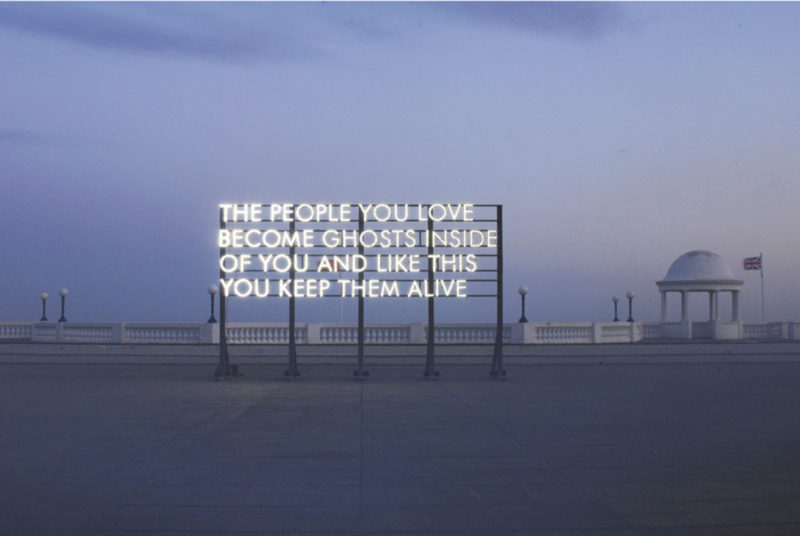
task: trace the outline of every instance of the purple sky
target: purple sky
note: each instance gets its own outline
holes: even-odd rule
[[[507,320],[519,317],[518,285],[529,286],[527,319],[534,321],[598,321],[612,318],[611,296],[634,290],[636,320],[657,320],[660,309],[656,282],[678,256],[692,249],[712,249],[743,279],[742,314],[745,321],[761,319],[759,273],[742,271],[742,258],[764,252],[768,320],[800,320],[800,250],[798,208],[800,204],[800,5],[794,3],[442,4],[420,3],[54,4],[0,3],[0,152],[2,247],[0,262],[0,321],[38,320],[42,290],[52,295],[48,315],[55,320],[57,290],[69,287],[69,321],[204,321],[208,315],[207,286],[217,278],[216,228],[219,202],[464,202],[504,204]],[[424,321],[425,303],[368,303],[368,320]],[[286,317],[285,302],[233,301],[231,319],[280,321]],[[467,307],[442,304],[439,321],[493,321],[491,300],[472,300]],[[298,321],[335,321],[339,315],[336,300],[298,306]],[[354,320],[355,301],[345,302],[345,320]],[[706,315],[707,303],[698,295],[697,316]]]

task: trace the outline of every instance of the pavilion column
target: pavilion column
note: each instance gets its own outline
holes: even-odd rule
[[[666,322],[667,316],[667,295],[666,291],[660,291],[661,297],[661,321],[662,323]]]
[[[681,295],[681,320],[686,322],[689,318],[689,303],[688,299],[689,295],[689,291],[680,291]]]
[[[718,320],[718,293],[715,289],[709,292],[709,321],[714,321]]]
[[[713,291],[709,291],[708,294],[709,308],[709,312],[708,321],[713,321],[714,317],[713,304]]]
[[[739,314],[740,316],[739,309],[739,290],[735,290],[731,292],[732,298],[732,322],[736,322],[740,321]]]

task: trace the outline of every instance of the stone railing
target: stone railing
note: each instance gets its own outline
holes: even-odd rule
[[[664,330],[668,325],[657,322],[641,322],[642,332],[642,339],[648,339],[661,338]]]
[[[10,322],[6,323],[0,323],[0,340],[30,340],[32,336],[32,326],[35,324],[29,323]]]
[[[120,336],[120,342],[137,343],[190,343],[212,342],[214,328],[210,324],[181,324],[169,325],[147,324],[122,324]]]
[[[464,325],[438,325],[434,327],[435,342],[440,343],[471,344],[494,344],[496,337],[496,325]],[[512,326],[506,325],[503,328],[503,343],[512,343]],[[423,342],[427,339],[428,329],[426,325],[424,328]]]
[[[533,342],[562,344],[571,341],[575,343],[591,343],[593,334],[592,324],[566,324],[540,325],[534,324],[530,326],[533,328]]]
[[[742,334],[743,338],[772,340],[777,339],[800,339],[800,323],[796,322],[771,322],[767,323],[748,323],[742,325]]]
[[[599,323],[585,323],[532,323],[511,325],[514,334],[511,341],[526,344],[585,344],[634,342],[642,339],[644,330],[641,323],[613,322]]]
[[[420,324],[374,324],[365,326],[364,338],[366,343],[373,344],[400,344],[416,342],[424,338],[420,334],[422,329]],[[308,342],[312,344],[318,343],[327,344],[356,344],[358,340],[358,327],[354,325],[324,324],[308,324]]]
[[[209,343],[214,342],[217,330],[214,324],[169,324],[95,323],[40,323],[29,324],[27,337],[13,337],[17,340],[29,340],[33,342],[101,343],[157,343],[176,344]],[[0,339],[13,339],[4,336],[6,324],[0,323]]]
[[[503,342],[507,344],[582,344],[627,343],[651,339],[721,339],[800,340],[800,323],[788,322],[754,323],[712,322],[683,322],[649,323],[606,322],[602,323],[544,323],[506,324],[503,328]],[[215,344],[219,342],[219,324],[57,323],[28,322],[0,323],[0,341],[20,341],[69,343],[186,344]],[[288,326],[284,323],[228,323],[226,331],[228,344],[287,344],[289,340]],[[295,339],[298,344],[356,344],[358,340],[358,327],[353,324],[297,323],[295,330]],[[369,344],[424,344],[427,340],[427,325],[422,323],[400,324],[369,324],[365,326],[365,342]],[[492,324],[441,324],[435,326],[435,343],[440,344],[494,344],[496,326]]]
[[[226,328],[227,344],[287,344],[289,340],[289,330],[287,324],[243,323],[228,323]],[[300,344],[307,342],[307,329],[305,325],[299,325],[295,330],[295,341]],[[214,334],[215,338],[213,342],[218,342],[218,324]]]
[[[704,339],[715,340],[723,339],[728,340],[800,340],[800,322],[777,322],[749,323],[725,321],[682,321],[680,322],[648,323],[643,324],[644,339],[683,339],[700,340]]]

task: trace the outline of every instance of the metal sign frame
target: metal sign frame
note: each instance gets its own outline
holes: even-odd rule
[[[503,364],[503,228],[502,204],[470,204],[481,216],[467,221],[444,217],[440,219],[429,217],[425,221],[391,218],[365,219],[363,211],[357,209],[358,221],[313,221],[307,222],[287,221],[233,222],[226,219],[224,209],[220,207],[219,231],[243,225],[251,229],[282,229],[294,234],[300,228],[309,229],[315,234],[329,230],[356,230],[360,238],[365,230],[380,230],[396,228],[411,229],[418,235],[414,246],[395,246],[386,248],[366,247],[360,239],[357,246],[330,247],[320,244],[299,248],[295,245],[271,248],[264,246],[249,250],[286,251],[292,260],[299,249],[305,251],[323,247],[327,253],[307,253],[306,258],[333,255],[332,250],[351,255],[354,248],[362,258],[374,259],[377,255],[411,250],[425,251],[426,261],[425,279],[420,279],[421,271],[412,279],[397,276],[400,272],[392,272],[386,280],[405,283],[427,281],[426,294],[436,286],[437,274],[459,274],[465,282],[483,287],[496,285],[492,292],[468,294],[466,298],[496,298],[496,329],[490,374],[494,378],[503,378],[506,374]],[[480,266],[473,271],[444,272],[435,270],[431,255],[443,250],[476,251],[478,246],[436,246],[431,238],[435,231],[463,231],[474,229],[477,224],[482,231],[496,230],[496,247],[484,248],[492,253],[470,253],[473,258],[480,259]],[[230,378],[232,374],[226,334],[227,308],[227,296],[223,290],[219,300],[219,360],[215,375],[217,379]],[[428,308],[425,368],[423,374],[427,379],[440,376],[435,364],[435,300],[454,297],[431,295],[423,298],[428,300]],[[296,336],[296,297],[294,292],[289,299],[288,346],[288,365],[285,373],[288,378],[297,378],[300,374],[297,361]],[[365,329],[364,291],[358,294],[357,367],[353,376],[362,380],[370,375],[364,364]],[[356,279],[360,289],[364,288],[365,274],[378,271],[372,268],[358,271]],[[432,203],[405,204],[407,216],[410,207],[430,211]],[[298,275],[293,261],[283,279],[296,280]],[[221,283],[230,278],[231,274],[223,270],[221,262],[219,273]],[[344,206],[351,207],[355,204],[328,204],[329,208],[341,211]],[[219,246],[220,260],[232,249],[242,249]],[[244,269],[236,273],[264,273],[264,270]],[[342,298],[341,294],[311,298],[315,299],[331,297]],[[290,204],[293,214],[300,204]],[[487,260],[494,260],[492,267],[486,268]],[[260,206],[269,210],[272,204],[265,203]],[[421,236],[427,236],[427,244],[423,243]],[[388,299],[394,296],[384,296],[378,299]],[[310,273],[320,276],[320,271]]]

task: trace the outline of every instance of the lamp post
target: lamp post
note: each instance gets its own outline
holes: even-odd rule
[[[59,294],[61,297],[61,316],[58,322],[67,322],[65,315],[65,299],[68,294],[68,289],[64,288],[59,289]]]
[[[627,321],[628,322],[634,322],[634,320],[632,316],[632,302],[635,295],[632,291],[628,291],[626,294],[629,304],[629,315]]]
[[[207,288],[210,298],[210,307],[211,313],[209,318],[208,323],[216,323],[217,321],[214,316],[214,299],[216,292],[217,294],[218,289],[216,285],[212,285]]]
[[[41,322],[45,322],[47,321],[46,312],[46,301],[48,297],[49,296],[47,292],[42,292],[40,296],[40,297],[42,301],[42,316],[40,320]]]
[[[612,299],[614,306],[614,316],[613,320],[614,322],[618,322],[619,321],[618,314],[618,303],[619,299],[617,296],[613,296]]]
[[[525,297],[528,292],[528,287],[524,286],[519,287],[518,291],[521,297],[521,311],[522,313],[518,323],[527,323],[527,319],[525,315]]]

